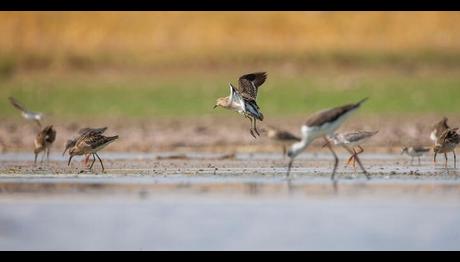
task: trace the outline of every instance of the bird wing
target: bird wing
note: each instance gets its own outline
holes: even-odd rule
[[[56,131],[54,130],[52,125],[45,127],[44,131],[43,129],[44,137],[45,141],[49,143],[53,143],[55,141],[56,135]]]
[[[413,147],[414,151],[419,152],[426,152],[430,151],[430,148],[428,148],[421,146],[415,146]]]
[[[447,119],[448,120],[445,116],[444,118],[433,126],[433,132],[432,130],[433,136],[433,138],[440,137],[443,133],[446,130],[450,128],[447,123]]]
[[[347,141],[352,142],[358,141],[372,136],[376,134],[379,131],[356,131],[358,132],[353,132],[345,134],[344,133],[344,137]]]
[[[314,126],[321,126],[326,123],[335,121],[336,120],[347,113],[359,107],[363,102],[367,100],[367,98],[364,99],[355,104],[350,104],[334,108],[321,111],[314,114],[306,121],[306,125],[311,127]]]
[[[255,100],[257,96],[258,89],[266,80],[267,76],[266,72],[256,72],[258,73],[253,73],[244,75],[239,78],[238,86],[238,90],[244,98]]]
[[[437,141],[437,144],[450,143],[459,143],[460,137],[458,133],[457,132],[458,128],[448,128],[450,129],[446,129],[441,135]]]
[[[9,97],[9,100],[12,105],[17,109],[23,112],[28,112],[28,111],[25,106],[24,106],[17,101],[14,97]]]
[[[79,134],[82,135],[88,134],[90,135],[103,134],[107,129],[107,127],[102,127],[104,128],[83,128],[78,131]]]
[[[277,134],[277,139],[284,140],[292,140],[298,141],[302,140],[298,137],[287,131],[279,131]]]

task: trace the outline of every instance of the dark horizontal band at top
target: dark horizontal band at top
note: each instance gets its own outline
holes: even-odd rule
[[[0,4],[0,10],[40,10],[44,11],[49,10],[60,10],[64,11],[69,10],[82,10],[109,11],[122,10],[143,11],[147,10],[170,11],[241,11],[245,10],[250,11],[274,11],[278,10],[283,11],[307,10],[324,11],[330,11],[379,10],[393,10],[397,11],[410,10],[460,10],[460,1],[444,0],[429,1],[425,0],[413,1],[393,1],[389,0],[385,1],[381,0],[380,1],[334,0],[308,1],[310,0],[285,0],[281,1],[241,0],[206,0],[146,1],[123,1],[117,0],[107,1],[85,1],[81,0],[77,1],[47,0],[33,1],[20,0],[16,1],[2,1]]]

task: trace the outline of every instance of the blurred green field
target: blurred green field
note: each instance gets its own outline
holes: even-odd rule
[[[95,76],[78,75],[62,76],[36,75],[1,82],[0,95],[0,117],[18,117],[16,110],[8,103],[7,96],[14,96],[27,105],[30,109],[50,113],[56,118],[73,117],[127,117],[138,118],[155,117],[222,116],[233,113],[225,110],[212,109],[217,97],[229,95],[228,82],[236,84],[238,75],[232,75],[220,73],[211,74],[201,73],[194,73],[182,76],[178,75],[151,76],[147,75]],[[315,110],[356,101],[367,96],[371,98],[363,111],[364,114],[438,113],[460,113],[460,78],[457,73],[447,74],[423,74],[415,76],[408,74],[358,74],[344,73],[293,75],[291,76],[269,72],[268,80],[259,91],[258,102],[266,116],[304,115]]]
[[[356,101],[368,95],[371,99],[359,114],[389,114],[460,113],[460,18],[460,12],[0,12],[0,118],[18,117],[17,112],[8,104],[7,96],[15,96],[32,110],[47,112],[55,118],[95,118],[122,117],[139,118],[158,117],[223,116],[234,113],[223,110],[212,109],[217,97],[228,95],[228,82],[237,83],[238,75],[263,70],[269,72],[269,79],[260,91],[259,104],[266,117],[275,116],[302,116],[316,110]]]

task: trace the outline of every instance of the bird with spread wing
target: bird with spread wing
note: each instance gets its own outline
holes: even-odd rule
[[[22,116],[27,120],[35,121],[41,129],[41,124],[40,122],[43,118],[43,113],[38,112],[34,112],[30,111],[16,99],[13,97],[9,97],[9,100],[12,105],[21,112]]]
[[[260,135],[256,126],[256,121],[258,120],[263,121],[264,117],[256,101],[258,89],[266,80],[267,76],[266,72],[255,72],[257,73],[252,73],[241,76],[239,79],[237,88],[230,83],[229,82],[230,91],[230,95],[226,97],[218,98],[214,107],[220,107],[238,112],[245,117],[250,119],[251,123],[250,134],[255,138],[254,131],[259,137]]]

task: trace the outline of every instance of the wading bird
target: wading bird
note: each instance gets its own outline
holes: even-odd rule
[[[302,140],[300,138],[285,130],[283,130],[267,125],[267,127],[262,129],[261,128],[262,133],[265,133],[269,139],[271,139],[275,143],[281,146],[282,146],[283,154],[283,158],[285,157],[287,150],[287,146],[295,142],[298,142]]]
[[[414,157],[418,157],[418,163],[420,166],[420,157],[424,155],[426,153],[430,151],[430,148],[426,148],[422,146],[413,146],[409,147],[403,147],[401,150],[401,154],[406,154],[410,156],[411,156],[411,162],[410,162],[412,165]]]
[[[47,161],[49,161],[50,148],[56,137],[56,131],[54,130],[52,125],[48,125],[50,126],[47,126],[42,130],[38,133],[34,141],[34,150],[35,158],[34,162],[36,165],[38,154],[44,150],[41,162],[43,162],[43,159],[46,152],[47,157]]]
[[[371,137],[378,133],[378,131],[355,131],[357,132],[343,133],[337,133],[331,136],[328,136],[329,141],[333,141],[334,145],[343,146],[341,145],[351,146],[353,153],[348,160],[346,166],[347,166],[352,162],[353,167],[356,172],[356,167],[355,165],[357,156],[365,151],[361,146],[363,144]],[[361,151],[357,151],[356,149],[357,148]],[[323,147],[325,146],[327,145],[323,145]]]
[[[251,123],[250,134],[255,138],[254,131],[259,137],[260,135],[256,126],[256,121],[258,120],[263,121],[264,117],[259,107],[256,102],[257,95],[258,89],[266,80],[267,76],[266,72],[258,72],[244,75],[239,78],[238,84],[238,88],[236,88],[229,82],[230,91],[230,95],[226,97],[218,98],[214,107],[220,107],[238,112],[245,117],[250,119]]]
[[[445,159],[446,161],[445,164],[447,168],[447,160],[448,162],[447,154],[448,152],[452,152],[454,156],[454,168],[456,168],[456,157],[455,148],[460,142],[460,136],[457,132],[458,128],[449,128],[443,132],[436,142],[436,143],[433,149],[434,151],[434,164],[436,164],[436,157],[438,153],[444,153]]]
[[[107,127],[102,127],[104,128],[83,128],[78,131],[79,136],[69,140],[68,139],[65,145],[65,149],[62,155],[64,156],[66,151],[74,146],[79,138],[86,135],[90,135],[90,136],[99,134],[103,134],[107,129]],[[90,155],[91,154],[87,154],[85,158],[85,164],[86,166]]]
[[[100,134],[86,134],[77,139],[75,144],[69,151],[70,156],[68,162],[69,166],[74,155],[85,155],[90,154],[93,156],[93,160],[89,168],[91,170],[96,159],[96,156],[100,162],[103,173],[104,171],[104,167],[102,161],[97,152],[101,150],[111,143],[118,139],[119,135],[107,137]]]
[[[332,135],[335,131],[352,113],[356,111],[367,98],[366,98],[354,104],[350,104],[334,108],[325,110],[315,113],[307,119],[306,123],[301,128],[302,137],[300,142],[293,144],[288,151],[288,156],[290,160],[288,165],[287,176],[289,176],[290,171],[294,158],[298,155],[311,143],[316,139],[322,137],[326,143],[326,145],[331,152],[335,160],[333,171],[330,178],[333,180],[335,186],[335,174],[339,160],[328,140],[326,136]],[[355,158],[366,177],[369,179],[369,176],[367,172],[363,167],[357,155],[356,154]],[[350,154],[354,154],[346,145],[342,145]]]

